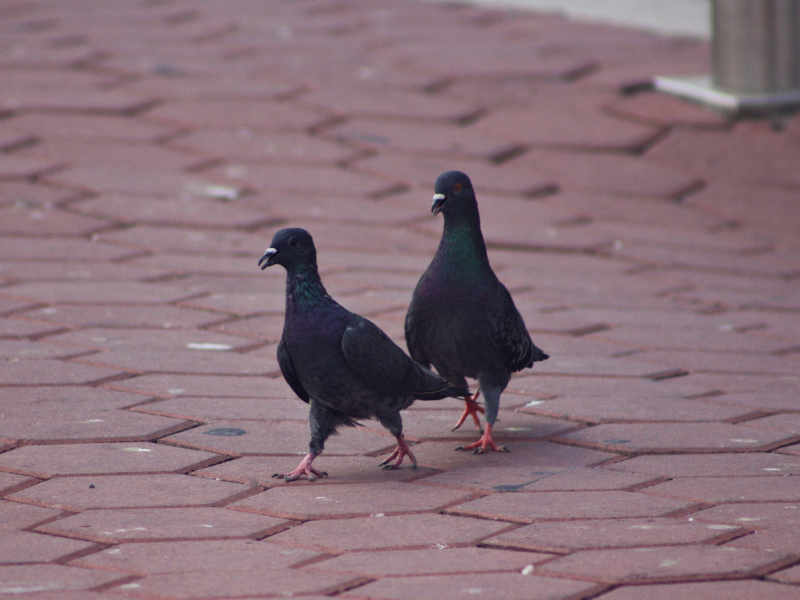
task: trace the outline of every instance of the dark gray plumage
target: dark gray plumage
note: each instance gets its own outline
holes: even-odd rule
[[[312,468],[312,461],[323,451],[325,440],[339,425],[356,425],[356,419],[375,417],[397,438],[397,448],[381,465],[390,468],[398,467],[407,454],[415,467],[416,460],[403,437],[400,411],[411,405],[415,399],[434,400],[450,396],[468,396],[467,386],[452,386],[447,381],[415,362],[381,330],[370,321],[345,309],[328,295],[318,274],[315,247],[309,232],[298,228],[286,228],[276,233],[269,248],[258,262],[262,269],[275,264],[283,265],[287,271],[285,321],[277,356],[282,374],[296,395],[310,405],[309,421],[311,433],[309,452],[294,471],[278,476],[290,481],[304,477],[311,479],[326,475]]]
[[[499,281],[490,265],[481,229],[477,202],[471,182],[466,174],[456,171],[442,173],[436,180],[432,212],[444,214],[444,229],[436,254],[416,286],[405,322],[406,341],[412,358],[425,366],[433,365],[440,374],[454,385],[465,385],[465,377],[477,378],[480,386],[474,397],[468,398],[465,410],[454,429],[459,427],[470,414],[478,425],[477,412],[484,412],[475,402],[481,390],[484,394],[487,425],[480,439],[467,447],[481,453],[487,449],[500,450],[492,439],[492,427],[497,417],[500,395],[509,382],[511,373],[532,366],[534,362],[547,359],[548,355],[534,345],[506,287]]]

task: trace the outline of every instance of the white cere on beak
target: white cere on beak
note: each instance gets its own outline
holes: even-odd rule
[[[444,200],[445,198],[445,194],[437,193],[433,195],[433,199],[434,203],[435,201]]]
[[[271,256],[272,256],[278,253],[278,250],[272,247],[270,247],[265,250],[264,255]]]

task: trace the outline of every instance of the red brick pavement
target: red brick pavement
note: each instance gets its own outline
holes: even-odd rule
[[[47,599],[342,597],[350,599],[463,598],[796,598],[800,593],[800,243],[800,117],[739,122],[638,86],[654,73],[692,73],[707,69],[707,44],[543,15],[397,0],[39,1],[0,5],[0,573],[0,597]],[[255,261],[279,225],[304,225],[316,236],[325,283],[342,303],[369,316],[402,343],[402,321],[411,290],[436,245],[441,223],[428,214],[433,178],[452,167],[472,174],[494,265],[511,289],[536,340],[553,358],[514,378],[504,397],[497,433],[513,452],[480,457],[452,451],[475,432],[448,432],[460,404],[451,400],[411,408],[404,420],[421,468],[385,472],[374,466],[393,441],[375,422],[334,437],[318,465],[332,474],[325,482],[284,484],[270,476],[293,465],[307,443],[306,411],[278,375],[274,349],[282,327],[283,273],[259,273]]]

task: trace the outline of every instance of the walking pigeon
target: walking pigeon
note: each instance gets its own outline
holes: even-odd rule
[[[415,399],[435,400],[450,396],[469,396],[467,385],[451,385],[444,379],[415,362],[381,330],[370,321],[345,309],[327,294],[318,273],[315,248],[311,235],[303,229],[287,228],[278,231],[258,263],[262,270],[272,265],[281,264],[287,271],[285,318],[283,332],[277,351],[278,362],[283,376],[296,395],[310,405],[309,420],[311,435],[309,451],[293,471],[274,475],[291,481],[305,477],[311,480],[327,475],[312,468],[312,462],[323,450],[326,439],[340,425],[357,425],[356,419],[374,417],[396,437],[397,447],[381,465],[386,468],[397,468],[407,455],[416,468],[416,459],[404,439],[400,411],[410,406]]]
[[[475,396],[465,398],[466,407],[454,430],[470,415],[479,427],[478,412],[485,411],[475,402],[482,389],[485,399],[486,427],[479,440],[463,448],[482,453],[489,449],[496,451],[508,451],[505,447],[498,447],[492,436],[492,428],[497,417],[500,395],[507,386],[511,374],[549,357],[531,341],[523,320],[505,286],[499,281],[490,265],[484,240],[481,231],[477,202],[470,179],[462,172],[450,171],[441,174],[436,180],[432,208],[432,214],[444,213],[444,227],[440,243],[432,261],[416,286],[405,320],[405,332],[408,349],[413,359],[426,367],[432,364],[440,375],[456,386],[464,385],[467,377],[476,378],[480,384]]]

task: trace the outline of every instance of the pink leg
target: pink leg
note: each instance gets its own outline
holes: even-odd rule
[[[404,439],[402,435],[397,436],[397,446],[389,457],[378,465],[385,469],[394,469],[399,467],[405,456],[409,457],[412,463],[412,468],[417,468],[417,460]]]
[[[450,431],[455,431],[460,428],[467,418],[467,417],[471,416],[473,419],[477,428],[481,430],[480,420],[477,413],[483,413],[485,412],[484,408],[477,404],[477,400],[480,394],[480,390],[479,388],[473,396],[465,398],[465,407],[464,411],[455,425]]]
[[[477,441],[465,446],[455,448],[458,450],[472,450],[476,454],[482,454],[489,450],[499,452],[509,452],[508,448],[502,445],[498,446],[494,441],[492,435],[492,427],[488,422],[484,431],[481,437]]]
[[[309,453],[305,455],[305,456],[294,470],[284,474],[278,473],[273,474],[273,478],[279,478],[284,479],[289,482],[304,478],[312,481],[318,478],[322,478],[327,477],[327,473],[318,471],[311,466],[316,455]]]

